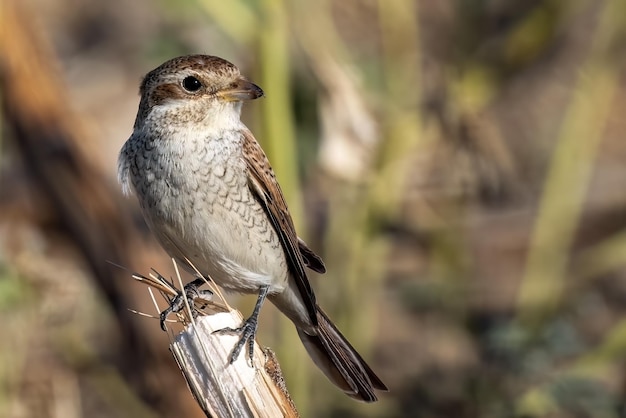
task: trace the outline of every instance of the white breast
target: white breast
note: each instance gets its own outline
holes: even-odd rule
[[[131,183],[137,195],[148,224],[168,253],[181,261],[188,257],[201,273],[209,276],[223,287],[242,292],[257,292],[261,285],[270,285],[272,293],[282,291],[289,277],[285,256],[278,238],[263,209],[253,196],[248,186],[245,162],[241,155],[243,137],[239,130],[194,129],[190,130],[171,130],[166,141],[162,139],[156,143],[139,146],[126,157],[120,156],[120,177],[123,183]]]

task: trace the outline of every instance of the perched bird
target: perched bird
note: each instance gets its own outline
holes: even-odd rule
[[[321,273],[326,272],[323,262],[297,235],[281,189],[264,152],[252,134],[239,118],[243,102],[264,96],[261,88],[242,77],[237,67],[216,56],[193,55],[174,58],[148,73],[141,83],[139,107],[132,134],[120,151],[117,174],[126,194],[133,190],[138,198],[145,220],[165,250],[184,266],[186,258],[203,274],[225,289],[259,295],[252,314],[238,330],[242,335],[230,358],[233,362],[247,342],[250,357],[261,307],[266,297],[295,324],[299,337],[315,363],[331,381],[352,398],[368,402],[377,401],[375,390],[387,391],[386,387],[320,308],[308,280],[305,267]],[[161,316],[162,326],[167,314],[180,308],[181,294]],[[203,281],[195,280],[184,288],[192,294]]]

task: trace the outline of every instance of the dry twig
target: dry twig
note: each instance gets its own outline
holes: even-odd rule
[[[217,333],[215,331],[227,328],[237,328],[243,320],[241,313],[233,309],[228,305],[220,291],[212,281],[206,281],[214,295],[210,300],[195,300],[195,306],[191,306],[185,295],[185,309],[178,313],[178,322],[183,323],[184,329],[178,334],[170,334],[170,349],[182,372],[195,399],[208,417],[299,417],[295,407],[285,387],[280,368],[272,352],[268,350],[264,351],[255,343],[253,364],[247,364],[247,355],[239,356],[234,363],[229,364],[230,354],[240,336]],[[179,293],[175,284],[154,270],[148,277],[134,273],[134,279],[157,290],[168,302]],[[184,286],[175,261],[174,261],[179,287]],[[157,312],[160,312],[157,301],[153,298]],[[193,318],[192,309],[196,311],[199,318]],[[159,316],[143,314],[155,318]]]

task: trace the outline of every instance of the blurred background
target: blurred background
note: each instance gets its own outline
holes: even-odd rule
[[[229,59],[266,92],[266,98],[245,105],[243,118],[261,142],[275,168],[301,236],[326,260],[328,274],[310,277],[321,304],[390,388],[376,405],[360,405],[341,394],[312,366],[291,325],[268,304],[263,310],[258,342],[276,351],[291,394],[304,417],[626,417],[626,139],[626,2],[615,0],[320,0],[315,2],[275,0],[113,0],[4,0],[0,17],[0,92],[2,96],[0,165],[0,417],[202,417],[168,351],[168,340],[156,320],[129,313],[129,308],[155,314],[145,287],[132,281],[131,272],[148,273],[153,267],[169,278],[174,270],[144,225],[134,198],[123,199],[116,181],[116,155],[133,128],[141,77],[170,57],[191,53],[205,53]],[[255,298],[232,296],[229,300],[248,316]]]

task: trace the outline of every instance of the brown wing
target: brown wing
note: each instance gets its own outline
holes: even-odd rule
[[[310,249],[307,245],[302,239],[298,237],[299,250],[304,260],[305,265],[318,273],[322,274],[326,272],[326,269],[322,259]]]
[[[248,180],[250,188],[255,195],[267,214],[279,238],[287,259],[288,265],[295,280],[312,322],[317,326],[317,313],[315,296],[311,288],[304,268],[305,264],[300,248],[302,241],[298,238],[282,192],[267,158],[260,146],[249,131],[245,130],[241,132],[244,137],[244,158],[247,164],[249,175]],[[315,254],[305,246],[310,254]]]

